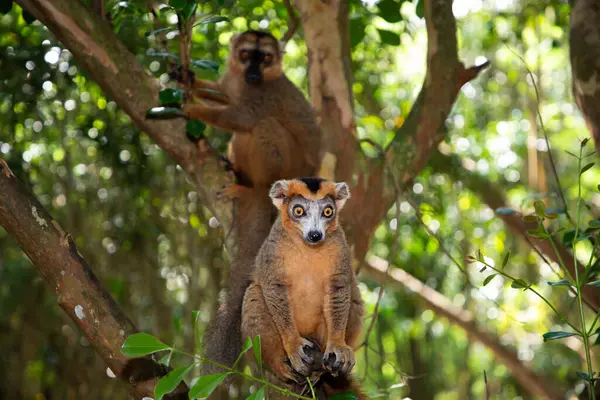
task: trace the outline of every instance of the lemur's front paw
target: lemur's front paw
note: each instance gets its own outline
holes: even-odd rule
[[[303,377],[302,382],[297,383],[304,383],[304,377],[310,376],[315,362],[315,356],[319,350],[316,345],[316,344],[311,341],[304,338],[299,338],[298,342],[294,347],[295,349],[292,354],[288,354],[289,362],[293,370]]]
[[[354,350],[349,346],[345,344],[328,344],[324,353],[323,360],[325,369],[329,371],[333,376],[342,375],[348,375],[354,366],[355,364]]]
[[[182,68],[181,64],[180,66],[179,66],[175,69],[169,71],[168,75],[171,80],[175,80],[179,83],[184,83]],[[194,72],[190,69],[188,69],[187,72],[187,79],[189,83],[193,83],[195,78],[195,76]]]

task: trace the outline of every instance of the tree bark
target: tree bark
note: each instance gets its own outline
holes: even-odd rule
[[[98,280],[79,252],[71,236],[63,231],[59,224],[50,216],[40,203],[27,192],[16,178],[4,160],[0,158],[0,224],[14,238],[36,267],[58,299],[58,303],[76,325],[113,373],[124,380],[130,393],[139,399],[146,397],[154,397],[154,387],[159,378],[168,372],[165,367],[153,361],[150,357],[135,359],[126,358],[120,350],[125,338],[138,331],[133,323],[125,314]],[[187,399],[187,387],[183,383],[168,399]]]
[[[455,306],[450,300],[435,290],[427,286],[416,278],[399,268],[391,268],[386,277],[387,261],[374,256],[369,256],[366,264],[361,271],[367,277],[381,284],[386,281],[386,287],[396,290],[408,290],[419,296],[425,307],[432,310],[439,316],[447,318],[451,323],[461,327],[470,338],[478,341],[487,347],[495,356],[500,361],[510,370],[514,378],[532,395],[547,399],[559,400],[563,398],[560,391],[553,382],[537,374],[533,371],[520,360],[515,352],[499,343],[497,338],[476,325],[474,318],[470,312]]]
[[[595,0],[576,0],[572,10],[569,42],[572,73],[572,90],[577,104],[580,109],[595,142],[596,149],[600,154],[600,4]]]

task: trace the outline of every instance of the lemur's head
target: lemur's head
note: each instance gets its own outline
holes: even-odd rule
[[[323,242],[328,234],[337,229],[338,219],[338,214],[350,196],[348,185],[342,182],[337,183],[318,178],[301,178],[290,180],[279,180],[273,184],[269,194],[274,204],[279,210],[284,228],[291,232],[299,234],[308,245],[317,245]]]
[[[260,31],[254,31],[250,30],[233,36],[230,42],[230,54],[228,62],[228,66],[229,70],[238,74],[243,74],[247,84],[257,84],[278,78],[283,74],[282,65],[283,50],[279,41],[269,33]]]

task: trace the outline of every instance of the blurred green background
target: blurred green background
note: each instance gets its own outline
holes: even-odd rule
[[[534,199],[543,198],[550,207],[562,208],[548,161],[546,143],[536,119],[537,100],[526,66],[534,73],[540,94],[540,111],[552,146],[561,182],[573,213],[577,191],[577,163],[563,150],[578,151],[579,140],[590,135],[572,99],[568,42],[569,4],[562,1],[512,0],[454,0],[453,10],[457,19],[460,56],[467,66],[490,60],[493,65],[464,87],[447,122],[447,137],[440,149],[459,163],[447,163],[448,156],[433,154],[431,163],[415,180],[409,197],[402,198],[379,227],[371,243],[371,254],[391,261],[446,297],[450,304],[473,313],[476,328],[489,332],[498,343],[514,350],[522,362],[575,397],[584,387],[574,371],[582,370],[582,346],[578,339],[543,343],[541,334],[560,324],[545,304],[531,293],[509,288],[510,282],[498,277],[482,288],[486,274],[462,259],[480,248],[496,263],[511,250],[510,273],[539,285],[564,313],[576,314],[575,303],[565,290],[551,290],[544,282],[559,279],[523,239],[511,233],[483,198],[492,185],[514,209],[531,210]],[[208,223],[211,216],[182,170],[134,126],[42,24],[26,21],[17,4],[0,17],[0,155],[68,233],[72,234],[84,257],[139,329],[190,351],[195,345],[191,313],[200,310],[199,336],[214,312],[226,262],[216,232]],[[356,373],[369,393],[395,399],[484,399],[484,370],[496,399],[533,399],[486,346],[469,339],[465,331],[425,307],[417,294],[393,288],[385,292],[367,349],[359,352]],[[106,375],[106,367],[56,303],[56,298],[14,241],[0,229],[0,399],[127,399],[123,385]],[[351,0],[350,17],[355,103],[359,135],[385,145],[409,113],[425,74],[427,36],[420,6],[410,1],[383,0],[379,3]],[[231,34],[248,29],[267,29],[279,38],[285,33],[289,15],[281,2],[253,0],[234,3],[202,3],[201,12],[225,15],[232,21],[195,27],[193,57],[218,61],[223,71]],[[106,1],[115,32],[149,71],[166,84],[166,58],[151,55],[163,50],[144,1]],[[286,47],[285,74],[307,93],[306,47],[300,31]],[[600,174],[594,169],[583,175],[584,197],[590,208],[584,210],[584,219],[599,213],[600,197],[596,189]],[[377,300],[379,285],[361,278],[361,289],[370,314]],[[208,130],[210,141],[223,152],[230,136]],[[171,51],[177,52],[178,36],[175,31],[168,34]],[[216,80],[217,73],[197,69],[197,76]],[[165,11],[162,24],[175,26],[175,18]],[[400,242],[396,254],[391,254],[397,229]],[[421,223],[410,203],[416,204],[422,214]],[[424,226],[441,238],[445,251]],[[464,275],[448,255],[467,269]],[[558,224],[567,225],[561,215]]]

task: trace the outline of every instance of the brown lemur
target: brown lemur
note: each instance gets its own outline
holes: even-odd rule
[[[188,119],[199,119],[208,124],[233,133],[229,146],[228,156],[239,184],[227,187],[222,194],[234,199],[234,211],[233,230],[238,248],[233,256],[225,301],[218,310],[215,319],[209,326],[205,335],[204,346],[207,358],[229,366],[233,365],[241,350],[240,331],[242,302],[245,290],[249,283],[253,262],[276,217],[276,210],[272,205],[268,195],[270,185],[276,180],[301,176],[311,176],[315,174],[321,157],[319,153],[321,133],[316,121],[316,114],[302,93],[285,75],[282,68],[283,51],[278,40],[269,33],[256,31],[249,31],[233,36],[230,42],[230,52],[227,70],[217,82],[194,79],[190,82],[195,101],[184,105],[182,110]],[[220,370],[204,363],[203,373],[213,373]]]
[[[245,293],[242,315],[242,338],[260,336],[262,345],[262,357],[275,383],[288,385],[297,393],[306,392],[306,377],[319,378],[315,387],[325,396],[353,390],[362,400],[366,398],[349,375],[355,363],[354,352],[362,328],[363,304],[352,267],[352,256],[343,231],[338,222],[338,215],[350,195],[347,183],[336,183],[318,178],[301,178],[292,180],[280,180],[274,183],[269,194],[279,214],[257,256],[251,282]]]

